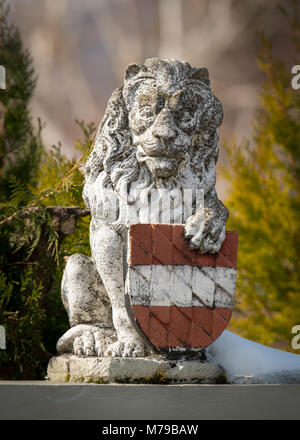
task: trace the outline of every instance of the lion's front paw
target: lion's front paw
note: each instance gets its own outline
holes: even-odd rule
[[[124,348],[122,356],[125,357],[142,357],[145,353],[145,348],[143,343],[133,338],[128,340],[124,343]]]
[[[226,236],[226,227],[221,224],[219,224],[214,227],[211,230],[204,238],[203,243],[203,248],[209,253],[218,253],[224,241]]]
[[[201,254],[208,253],[213,254],[219,252],[221,246],[224,240],[226,235],[226,231],[225,226],[221,225],[217,225],[216,227],[205,231],[207,233],[203,234],[196,235],[190,239],[190,249],[198,250]]]
[[[106,356],[117,357],[142,357],[145,353],[145,348],[143,343],[138,339],[131,337],[133,338],[129,338],[124,341],[118,341],[108,347],[105,353]]]
[[[189,218],[184,229],[185,236],[189,241],[190,249],[197,250],[202,254],[209,253],[216,253],[219,251],[222,244],[225,239],[226,233],[226,221],[228,214],[227,208],[219,202],[219,209],[213,210],[210,208],[205,208],[202,219],[199,212]]]

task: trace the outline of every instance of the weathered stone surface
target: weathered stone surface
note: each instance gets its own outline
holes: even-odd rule
[[[205,268],[195,266],[175,265],[136,265],[129,270],[127,287],[130,292],[131,302],[134,305],[163,306],[191,307],[204,306],[212,308],[232,308],[234,296],[236,279],[236,269],[218,267],[214,268],[213,267]]]
[[[57,342],[57,350],[61,353],[69,353],[74,351],[74,354],[78,355],[95,356],[102,356],[104,353],[104,346],[106,347],[117,340],[116,331],[112,328],[102,328],[98,326],[94,326],[89,324],[79,324],[69,329]]]
[[[208,383],[224,383],[226,380],[223,368],[213,362],[185,361],[167,361],[162,359],[148,358],[114,358],[104,357],[100,358],[92,357],[79,357],[72,355],[61,355],[51,359],[48,366],[48,376],[51,382],[81,382],[112,383],[116,382],[123,383]]]
[[[57,347],[59,352],[74,352],[85,356],[140,357],[150,353],[149,346],[135,327],[126,310],[125,285],[127,266],[127,236],[128,226],[133,223],[149,223],[148,211],[140,204],[141,200],[147,201],[150,193],[152,210],[150,214],[153,223],[182,224],[180,234],[174,235],[174,242],[180,247],[173,253],[175,260],[186,249],[192,248],[199,254],[213,254],[218,253],[225,239],[228,210],[218,198],[215,190],[216,172],[216,163],[218,156],[218,127],[222,121],[223,113],[221,104],[211,91],[207,68],[192,68],[189,64],[174,60],[161,60],[154,58],[146,60],[143,65],[132,64],[127,68],[123,85],[112,94],[97,133],[94,146],[86,164],[86,179],[83,194],[84,201],[91,213],[90,238],[92,258],[76,255],[69,258],[64,276],[62,294],[72,329],[61,338]],[[158,203],[160,195],[164,201],[165,190],[173,195],[170,201],[172,216],[166,221],[166,210]],[[179,214],[184,198],[189,192],[196,197],[180,221]],[[127,209],[137,207],[139,218],[133,221],[124,220],[124,205]],[[72,225],[62,223],[64,232],[70,231]],[[159,198],[152,204],[152,190]],[[166,258],[169,250],[161,246]],[[203,194],[203,201],[198,203],[198,195]],[[224,259],[224,266],[232,267]],[[207,274],[203,274],[203,279],[207,282]]]

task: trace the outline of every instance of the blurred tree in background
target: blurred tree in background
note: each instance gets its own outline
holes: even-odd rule
[[[51,355],[55,350],[56,341],[68,327],[67,316],[60,299],[60,282],[65,262],[64,257],[78,251],[89,254],[88,237],[88,218],[79,219],[72,239],[61,234],[55,225],[48,205],[83,206],[81,194],[84,177],[76,160],[70,160],[61,154],[60,147],[53,147],[48,153],[44,147],[41,136],[42,125],[39,120],[36,129],[30,116],[29,104],[35,88],[36,80],[30,55],[24,50],[18,29],[14,25],[9,23],[8,10],[5,0],[0,0],[0,64],[6,68],[6,90],[0,90],[0,257],[0,324],[6,328],[7,349],[0,351],[0,379],[36,379],[45,377],[47,363]],[[76,143],[76,147],[83,152],[89,151],[91,144],[90,139],[95,129],[93,124],[86,125],[82,122],[78,122],[83,131],[85,141]]]
[[[291,87],[291,66],[285,66],[280,60],[273,57],[271,42],[262,34],[262,48],[258,58],[259,65],[266,75],[266,82],[261,92],[260,107],[254,121],[252,142],[246,141],[241,145],[229,142],[226,147],[231,167],[223,172],[230,183],[229,191],[230,196],[226,203],[230,211],[228,227],[239,232],[238,281],[236,312],[231,322],[231,328],[240,334],[255,341],[291,350],[291,327],[300,323],[300,236],[299,232],[300,220],[300,91]],[[300,28],[298,3],[294,2],[295,9],[293,17],[289,17],[282,7],[282,13],[286,14],[290,24],[295,51],[295,60],[299,61],[300,49]]]
[[[23,48],[18,30],[8,20],[8,13],[4,0],[0,0],[0,64],[5,66],[7,74],[7,90],[0,90],[0,248],[0,324],[7,329],[7,350],[0,350],[0,379],[36,379],[45,377],[48,359],[55,351],[56,341],[68,327],[67,316],[60,299],[60,284],[66,256],[79,251],[89,256],[88,229],[89,217],[79,218],[74,234],[64,237],[56,228],[48,206],[84,206],[81,195],[84,178],[81,166],[91,149],[95,126],[77,121],[83,131],[83,142],[77,141],[76,147],[83,155],[82,160],[68,159],[62,154],[60,145],[47,152],[42,141],[42,125],[39,120],[36,128],[30,116],[29,105],[36,83],[31,57]],[[231,167],[225,174],[231,185],[227,205],[230,210],[228,228],[239,231],[239,273],[236,311],[231,327],[243,335],[262,343],[290,349],[291,327],[299,322],[300,297],[299,292],[299,264],[300,242],[299,233],[300,187],[300,92],[292,89],[290,69],[272,57],[271,43],[264,37],[259,62],[267,77],[261,96],[261,106],[255,120],[253,140],[240,146],[233,143],[226,144]],[[296,51],[299,56],[299,25],[297,12],[290,20]]]
[[[33,93],[36,83],[36,78],[33,70],[31,58],[27,51],[23,50],[21,41],[18,29],[8,23],[8,10],[5,6],[5,2],[0,0],[0,64],[6,68],[7,75],[6,82],[6,91],[1,90],[0,115],[0,202],[9,199],[13,189],[11,182],[12,176],[17,176],[25,185],[29,184],[35,185],[35,174],[38,168],[42,151],[42,145],[40,136],[41,130],[40,123],[37,130],[34,129],[30,116],[28,105]]]

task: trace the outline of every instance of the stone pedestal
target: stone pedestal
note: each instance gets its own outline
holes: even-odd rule
[[[192,383],[205,384],[226,383],[226,378],[224,370],[217,363],[205,361],[204,362],[193,360],[183,360],[171,361],[158,358],[127,358],[81,357],[73,355],[61,355],[51,359],[48,365],[48,376],[50,381],[59,382],[74,382],[97,383],[101,384],[110,383],[144,383],[153,384]]]

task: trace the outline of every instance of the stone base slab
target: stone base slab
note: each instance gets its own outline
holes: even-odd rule
[[[97,383],[101,384],[110,383],[146,383],[153,384],[176,383],[192,383],[205,384],[226,383],[226,376],[223,368],[217,364],[212,362],[203,362],[192,360],[184,360],[172,361],[156,358],[127,358],[81,357],[73,355],[61,355],[50,359],[48,366],[48,377],[50,381],[57,382],[70,382]]]

